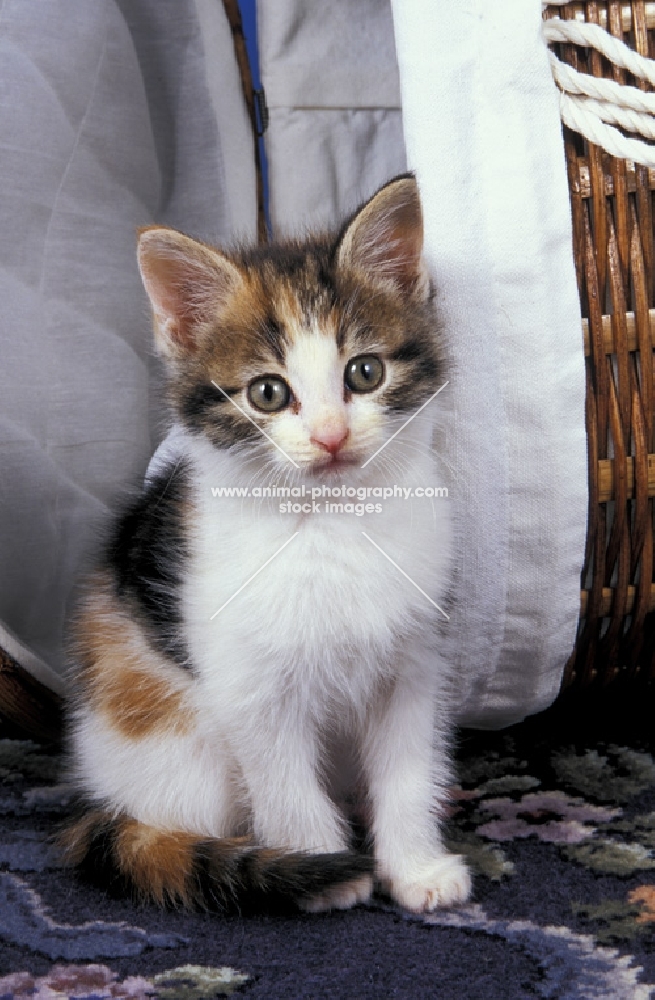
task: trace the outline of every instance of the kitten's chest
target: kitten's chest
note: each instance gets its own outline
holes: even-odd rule
[[[237,481],[239,469],[228,466],[229,457],[219,456],[208,472],[202,462],[195,463],[188,527],[188,553],[182,589],[182,609],[187,642],[193,661],[208,675],[216,676],[243,695],[248,686],[266,689],[266,677],[273,687],[309,671],[318,682],[333,689],[358,670],[363,670],[361,691],[365,692],[380,669],[385,673],[408,638],[419,630],[428,635],[435,622],[448,582],[450,532],[446,507],[402,500],[381,504],[381,509],[360,517],[353,513],[311,509],[300,514],[281,511],[277,497],[265,503],[248,496],[214,497],[212,486]]]
[[[330,656],[343,660],[358,651],[374,649],[379,657],[421,620],[425,621],[437,613],[428,595],[438,602],[442,593],[445,536],[440,541],[425,527],[405,525],[403,530],[381,518],[374,526],[357,517],[308,515],[300,519],[246,515],[236,504],[231,512],[224,508],[220,518],[207,514],[194,533],[185,600],[190,628],[205,635],[205,644],[250,646],[286,657],[316,660]]]

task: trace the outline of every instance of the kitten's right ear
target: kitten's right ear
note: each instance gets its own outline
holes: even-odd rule
[[[337,262],[341,267],[353,269],[374,281],[383,280],[400,292],[424,299],[429,295],[429,279],[422,256],[423,242],[423,226],[421,206],[417,183],[413,175],[403,175],[387,183],[352,218],[341,235],[337,251]]]
[[[221,253],[172,229],[150,226],[139,233],[137,257],[142,280],[153,309],[156,342],[160,351],[170,357],[179,357],[196,349],[201,338],[218,316],[227,300],[243,281],[241,274],[235,265]]]

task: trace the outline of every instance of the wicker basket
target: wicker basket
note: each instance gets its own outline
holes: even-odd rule
[[[655,171],[610,156],[565,128],[564,135],[571,199],[576,270],[582,310],[586,364],[586,417],[588,442],[589,516],[581,596],[581,615],[577,643],[564,672],[563,689],[584,689],[631,686],[637,691],[653,685],[655,674],[655,588],[653,578],[653,498],[655,494],[655,450],[653,352],[655,336],[655,296],[653,206]],[[628,3],[609,2],[549,6],[543,16],[595,22],[645,56],[655,56],[655,3],[636,2]],[[554,46],[560,58],[580,71],[634,85],[635,81],[609,64],[598,53],[568,45]]]

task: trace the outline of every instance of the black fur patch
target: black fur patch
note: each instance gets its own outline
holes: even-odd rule
[[[134,601],[145,620],[153,645],[180,666],[188,668],[190,664],[188,651],[183,637],[179,593],[187,550],[185,526],[183,509],[188,500],[188,470],[182,462],[175,467],[165,469],[147,483],[142,494],[120,519],[108,549],[108,561],[116,573],[119,596]]]
[[[430,335],[423,334],[411,337],[388,355],[391,360],[399,362],[403,366],[394,383],[384,389],[383,402],[390,412],[401,413],[417,408],[439,389],[442,383],[443,369],[435,346]]]
[[[89,825],[88,836],[84,843],[80,842],[76,847],[80,856],[71,858],[67,857],[67,850],[55,841],[55,849],[60,848],[63,863],[72,863],[76,865],[82,877],[92,885],[106,892],[111,898],[118,899],[133,896],[133,889],[129,879],[117,868],[114,856],[115,831],[110,814],[97,809],[93,811],[96,821]],[[83,809],[86,804],[81,801],[77,804],[75,820],[79,821],[83,815]],[[66,836],[66,825],[60,831],[60,835]]]
[[[406,376],[404,381],[395,384],[384,390],[382,400],[387,410],[391,413],[403,413],[416,410],[440,389],[439,375],[440,371],[439,366],[427,360],[415,368]]]
[[[211,909],[228,909],[236,904],[241,908],[257,910],[268,904],[279,905],[286,899],[298,901],[317,895],[331,887],[374,873],[374,861],[371,855],[347,851],[320,855],[272,850],[252,845],[237,848],[232,841],[209,840],[198,842],[194,852],[193,879],[203,905]]]
[[[181,401],[180,411],[186,425],[192,430],[203,430],[208,412],[224,404],[229,404],[229,399],[240,392],[239,387],[222,387],[223,393],[212,383],[202,383],[192,387]]]
[[[425,356],[425,345],[418,339],[409,340],[391,353],[389,356],[390,360],[404,361],[408,362],[417,360]]]
[[[214,414],[208,415],[206,420],[200,421],[192,430],[203,433],[210,442],[218,449],[228,448],[236,444],[241,445],[247,442],[251,444],[260,445],[265,439],[258,429],[259,423],[265,425],[265,420],[261,417],[257,426],[232,407],[219,410]]]

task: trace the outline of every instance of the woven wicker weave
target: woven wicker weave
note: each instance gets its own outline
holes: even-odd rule
[[[655,680],[655,587],[653,583],[653,498],[655,494],[655,450],[653,352],[655,337],[655,298],[653,204],[655,172],[610,156],[565,128],[565,145],[571,197],[575,260],[583,318],[587,379],[586,411],[589,473],[589,516],[581,599],[581,618],[577,644],[566,668],[563,687],[601,687],[622,679],[640,687]],[[645,56],[655,56],[655,3],[625,2],[549,5],[544,16],[595,22]],[[581,71],[635,85],[635,81],[607,63],[598,53],[568,45],[554,46],[559,57]]]

